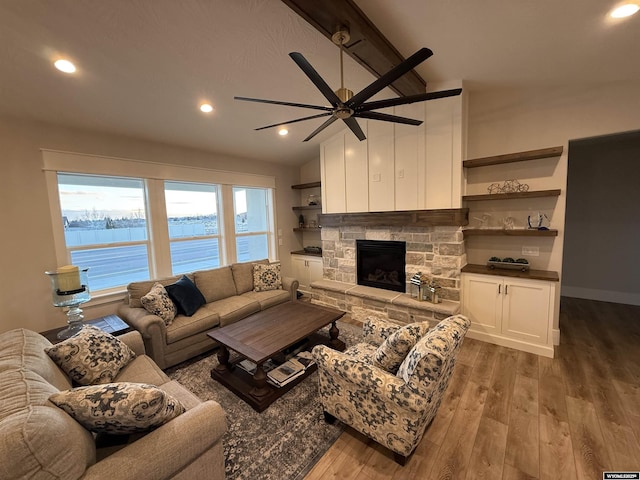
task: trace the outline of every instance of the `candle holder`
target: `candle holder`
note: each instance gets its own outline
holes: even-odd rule
[[[79,308],[81,304],[88,302],[91,298],[88,283],[88,268],[68,271],[63,271],[45,272],[49,277],[51,283],[52,297],[52,301],[54,306],[63,308],[68,307],[67,320],[68,326],[57,334],[57,339],[66,339],[78,333],[83,327],[83,311]]]

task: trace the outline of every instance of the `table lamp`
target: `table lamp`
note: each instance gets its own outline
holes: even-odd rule
[[[64,339],[71,337],[80,331],[84,325],[82,311],[79,306],[91,299],[88,283],[88,268],[82,269],[76,266],[70,265],[58,268],[55,272],[44,272],[49,276],[51,283],[53,305],[57,307],[68,307],[67,316],[68,326],[57,334],[57,338]]]

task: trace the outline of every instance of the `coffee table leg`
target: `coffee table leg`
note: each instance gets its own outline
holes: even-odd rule
[[[331,345],[335,347],[339,346],[342,342],[338,340],[339,332],[339,330],[336,325],[336,324],[335,320],[332,324],[331,328],[329,329],[330,341]]]
[[[219,363],[215,368],[216,371],[220,373],[226,373],[229,369],[229,350],[223,345],[221,345],[217,354]]]
[[[249,392],[252,396],[257,397],[262,397],[268,394],[271,390],[267,384],[267,376],[263,368],[262,363],[256,366],[256,370],[253,376],[253,382],[254,386]]]

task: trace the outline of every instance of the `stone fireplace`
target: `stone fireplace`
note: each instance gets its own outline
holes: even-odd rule
[[[468,209],[438,210],[350,214],[326,214],[318,217],[322,228],[323,266],[323,280],[312,283],[313,301],[350,312],[355,319],[362,320],[371,314],[380,315],[400,323],[438,320],[459,312],[460,304],[460,270],[467,263],[462,229],[468,222]],[[404,244],[404,279],[398,274],[399,287],[393,290],[364,284],[358,281],[358,245],[361,241],[370,242],[374,245],[388,244]],[[442,302],[437,304],[412,298],[410,279],[417,272],[423,273],[440,286],[439,292]],[[391,275],[392,268],[383,267],[377,275],[394,279],[389,283],[395,283],[396,274]],[[377,277],[375,266],[372,277]]]

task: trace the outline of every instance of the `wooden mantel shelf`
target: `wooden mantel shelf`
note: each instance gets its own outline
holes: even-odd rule
[[[463,234],[465,237],[472,236],[525,236],[530,237],[535,236],[550,237],[554,237],[558,235],[558,230],[551,229],[547,230],[527,229],[489,229],[472,228],[468,229],[463,229]]]
[[[521,192],[506,193],[488,194],[468,195],[462,196],[463,200],[468,201],[498,200],[516,199],[523,198],[551,197],[561,195],[561,189],[552,189],[550,190],[545,190]]]
[[[435,226],[463,226],[468,225],[468,208],[454,209],[419,210],[399,211],[377,212],[322,214],[318,215],[318,223],[324,227],[357,226],[381,227],[386,226],[420,226],[424,227]]]

